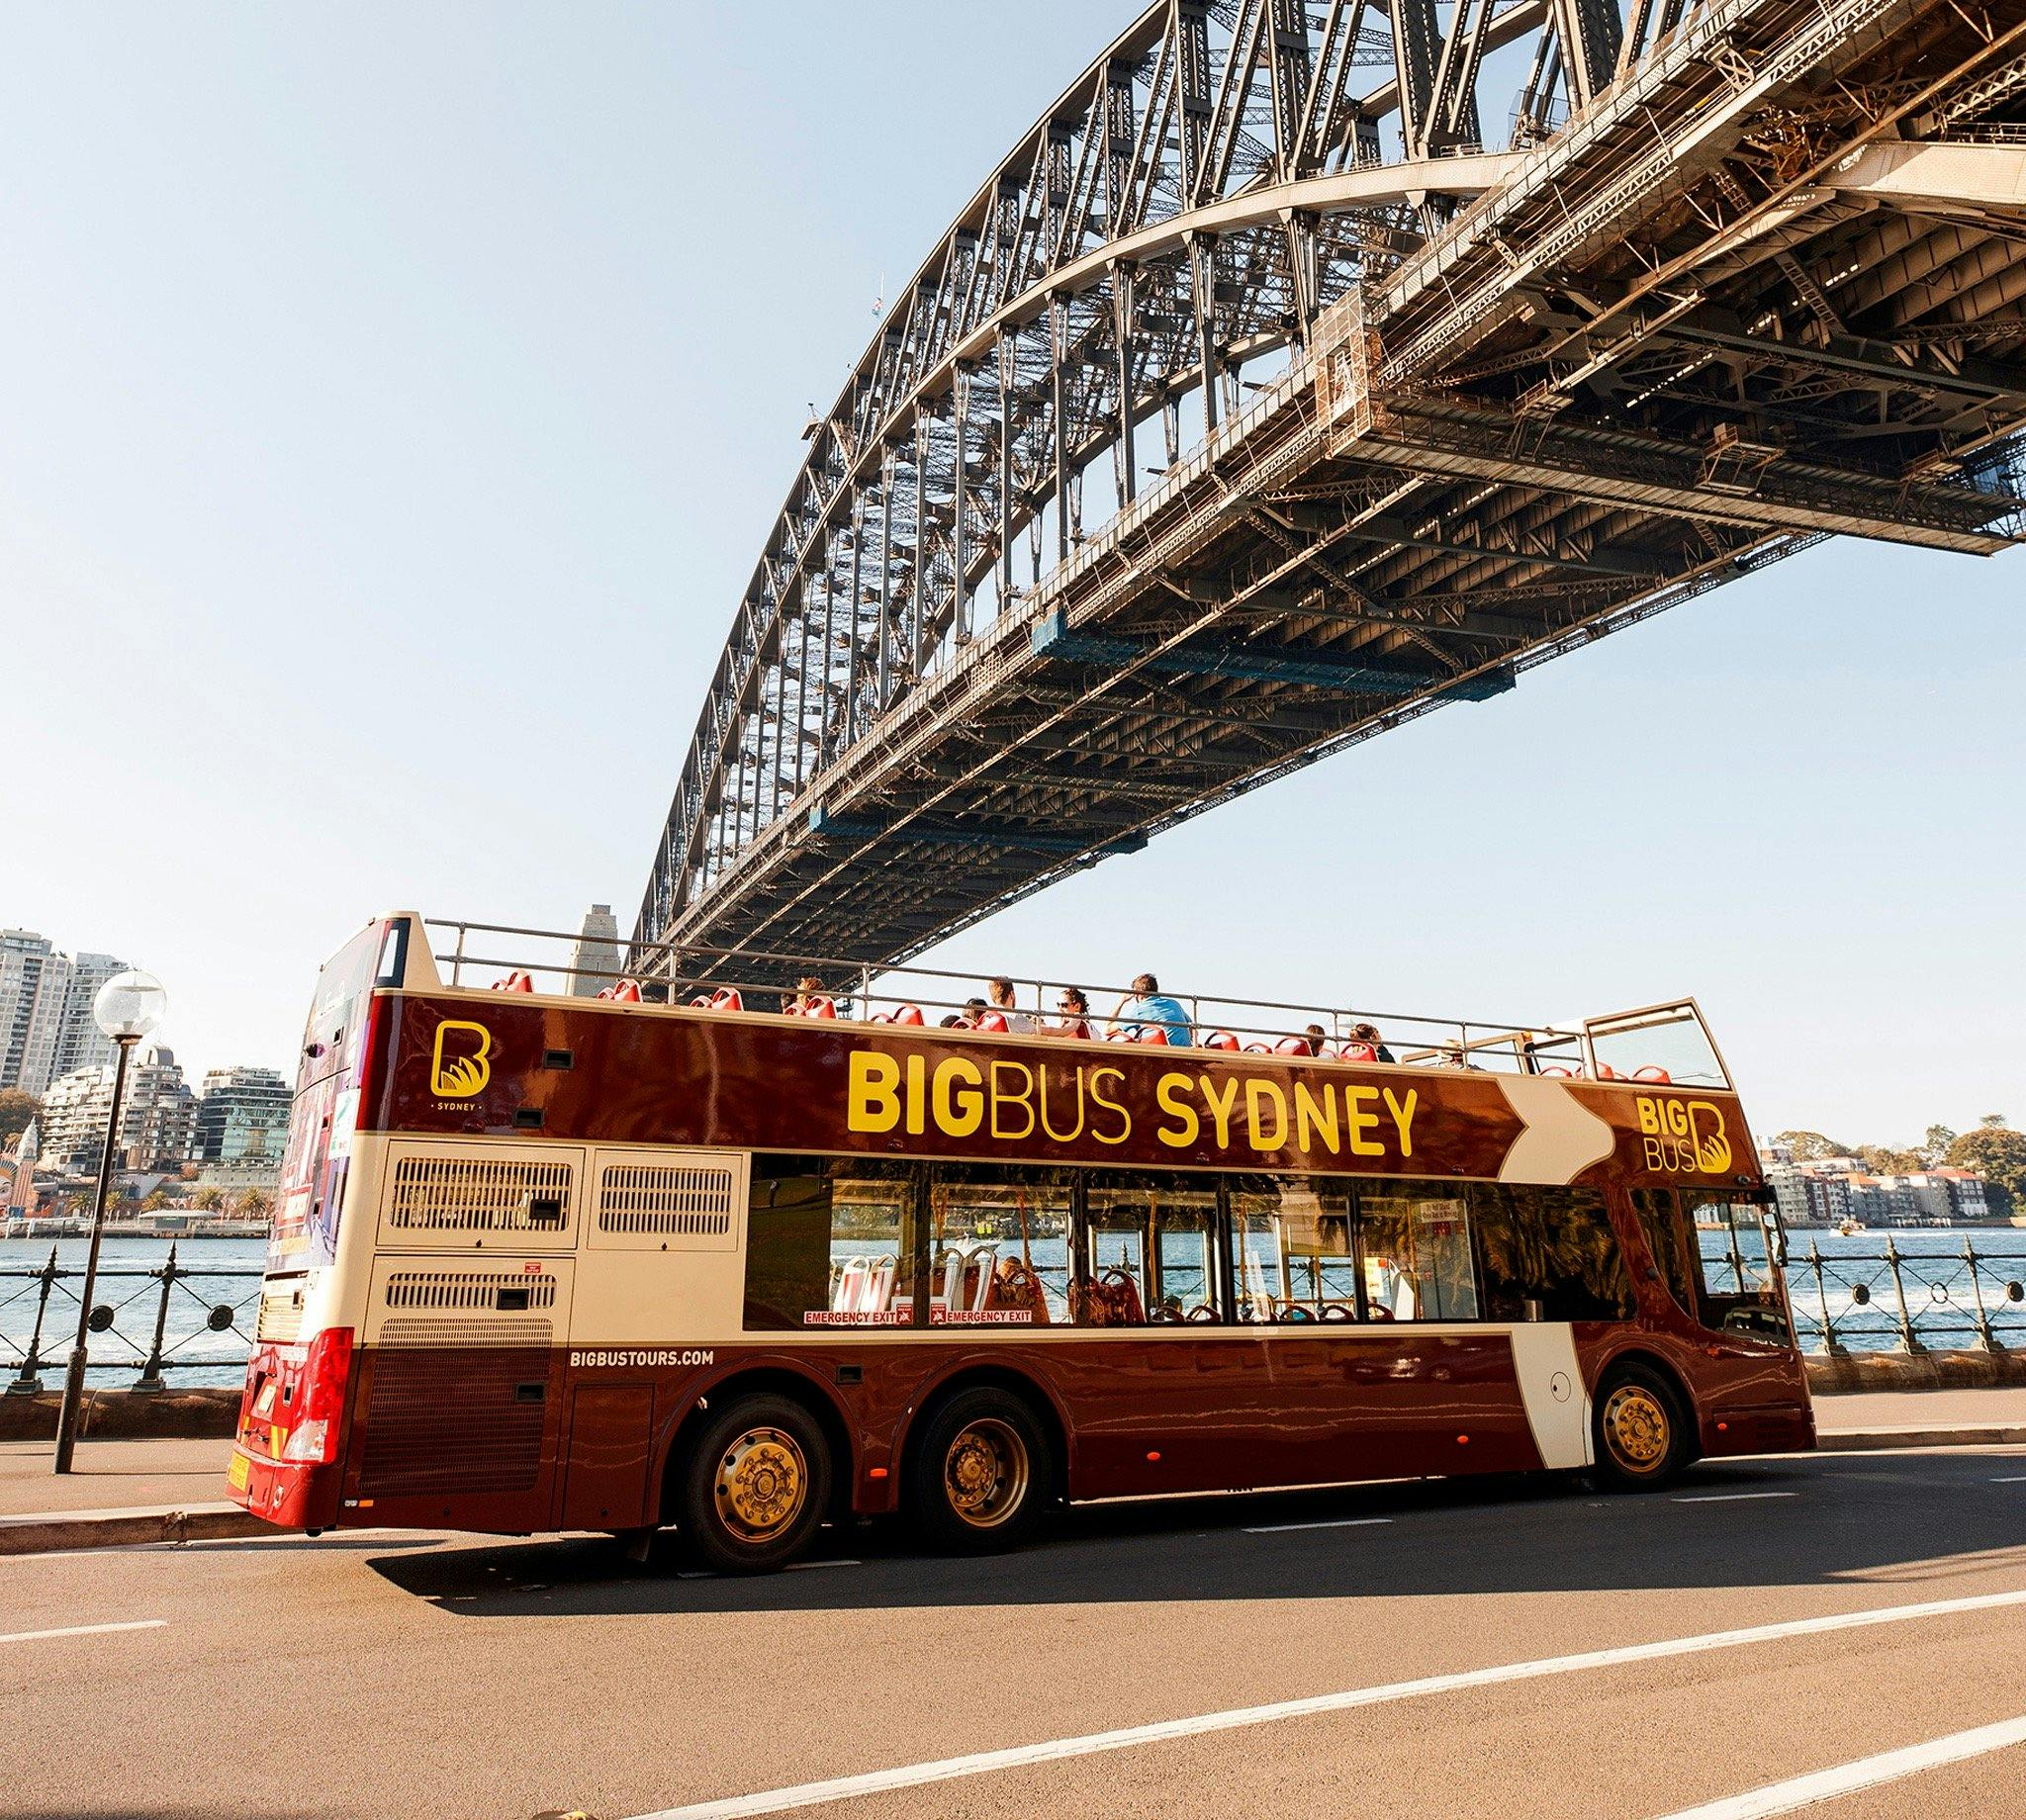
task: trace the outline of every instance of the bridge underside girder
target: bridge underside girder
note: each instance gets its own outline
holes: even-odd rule
[[[1707,0],[1700,6],[1393,8],[1382,57],[1357,7],[1156,7],[1048,119],[959,225],[825,423],[719,667],[635,933],[643,967],[677,944],[893,960],[1064,873],[1433,706],[1500,692],[1530,667],[1835,533],[1989,554],[2022,530],[2015,449],[2026,398],[2026,0]],[[1459,68],[1537,28],[1548,46],[1521,96],[1517,151],[1433,158],[1465,142]],[[1297,119],[1291,150],[1267,110],[1210,113],[1209,143],[1191,141],[1196,23],[1225,60],[1225,87],[1253,78]],[[1217,122],[1266,137],[1252,179],[1215,178]],[[1271,68],[1271,33],[1311,35],[1303,71]],[[1393,81],[1346,103],[1357,56],[1393,67]],[[1111,521],[1087,532],[1084,496],[1103,490]],[[1557,135],[1551,90],[1588,111]],[[1381,163],[1380,118],[1397,108],[1395,159]]]

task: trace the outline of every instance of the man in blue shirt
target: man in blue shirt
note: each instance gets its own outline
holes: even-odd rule
[[[1191,1046],[1191,1026],[1185,1009],[1174,998],[1160,994],[1156,978],[1151,973],[1143,973],[1132,982],[1132,995],[1122,999],[1111,1017],[1112,1029],[1123,1029],[1130,1038],[1138,1040],[1147,1028],[1160,1028],[1170,1046]]]

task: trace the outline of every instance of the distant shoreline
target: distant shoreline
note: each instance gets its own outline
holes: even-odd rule
[[[188,1227],[168,1227],[125,1221],[108,1221],[103,1228],[105,1236],[134,1238],[253,1240],[265,1243],[272,1233],[269,1225],[203,1220],[194,1220]],[[0,1239],[38,1241],[90,1236],[90,1223],[82,1219],[46,1220],[37,1219],[27,1223],[11,1222],[0,1228]]]

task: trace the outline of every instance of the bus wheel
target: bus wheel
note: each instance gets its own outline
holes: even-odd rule
[[[1053,1477],[1047,1440],[1027,1404],[1007,1392],[983,1387],[957,1395],[932,1416],[916,1453],[905,1492],[913,1526],[929,1546],[946,1553],[985,1553],[1011,1548],[1027,1535],[1040,1514]]]
[[[749,1574],[781,1569],[804,1550],[820,1525],[829,1501],[830,1465],[826,1444],[814,1419],[798,1405],[783,1397],[760,1395],[736,1401],[706,1425],[687,1459],[680,1484],[677,1518],[690,1550],[707,1567],[724,1574]]]
[[[1630,1364],[1609,1373],[1596,1399],[1593,1415],[1597,1478],[1608,1489],[1632,1490],[1660,1487],[1676,1478],[1692,1459],[1694,1439],[1680,1411],[1677,1398],[1654,1372]]]

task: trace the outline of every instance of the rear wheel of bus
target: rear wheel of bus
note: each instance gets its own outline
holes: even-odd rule
[[[828,1447],[816,1422],[804,1409],[784,1397],[755,1395],[733,1403],[707,1422],[684,1462],[677,1491],[676,1518],[687,1549],[702,1564],[721,1574],[752,1574],[783,1568],[804,1551],[821,1525],[830,1498],[831,1466]]]
[[[911,1465],[904,1493],[912,1527],[928,1546],[945,1553],[986,1553],[1012,1548],[1031,1532],[1051,1494],[1053,1464],[1047,1439],[1030,1406],[1009,1392],[982,1387],[957,1395],[930,1415]]]

